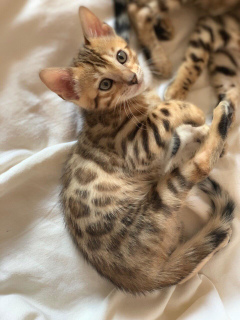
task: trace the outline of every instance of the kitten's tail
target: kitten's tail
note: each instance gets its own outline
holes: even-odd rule
[[[160,274],[160,287],[164,287],[166,286],[184,282],[194,276],[217,251],[226,246],[230,239],[231,235],[231,223],[234,217],[233,213],[235,206],[234,202],[229,197],[228,193],[222,189],[217,183],[209,178],[198,184],[199,188],[209,196],[211,201],[211,215],[207,224],[194,236],[175,250],[166,262]]]
[[[115,20],[115,29],[118,35],[125,39],[128,43],[129,42],[130,32],[131,27],[130,26],[130,22],[127,10],[127,4],[128,0],[113,0],[114,4]]]

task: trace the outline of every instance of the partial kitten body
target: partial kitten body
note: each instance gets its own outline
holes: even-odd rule
[[[65,99],[73,101],[82,108],[84,124],[77,143],[66,163],[62,181],[63,185],[61,199],[67,226],[77,246],[89,263],[102,275],[111,281],[119,288],[132,293],[143,293],[183,282],[192,277],[216,252],[227,244],[231,235],[231,222],[233,218],[234,204],[225,192],[208,175],[222,153],[227,135],[235,112],[234,100],[222,101],[215,110],[211,128],[205,125],[205,119],[201,110],[192,104],[179,101],[162,102],[151,90],[144,89],[144,81],[136,54],[122,38],[118,37],[110,27],[102,22],[86,8],[80,7],[80,14],[85,40],[85,44],[75,59],[71,68],[55,68],[43,70],[40,74],[42,81],[52,90]],[[211,211],[208,223],[190,240],[183,239],[183,228],[179,215],[180,209],[190,191],[195,184],[211,198]]]
[[[154,76],[164,78],[168,78],[171,74],[172,68],[171,63],[163,49],[161,43],[172,39],[174,35],[174,29],[170,18],[169,13],[176,10],[185,5],[190,6],[195,6],[202,10],[203,17],[207,15],[205,14],[216,16],[227,12],[240,5],[240,0],[174,0],[134,0],[114,0],[115,6],[115,12],[116,20],[115,25],[117,33],[122,36],[127,40],[129,39],[130,25],[130,21],[134,28],[138,37],[139,43],[145,55]]]
[[[227,14],[217,17],[211,17],[209,16],[199,19],[196,28],[191,37],[189,43],[185,56],[184,61],[179,68],[174,80],[168,88],[165,94],[165,99],[186,99],[188,92],[199,76],[204,68],[208,67],[210,76],[210,80],[218,95],[219,101],[226,99],[233,95],[237,96],[240,88],[239,78],[240,76],[240,70],[239,66],[240,60],[240,20],[236,17],[240,15],[240,11],[233,16],[232,14]]]

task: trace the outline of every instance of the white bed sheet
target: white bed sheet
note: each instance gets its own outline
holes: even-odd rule
[[[0,7],[0,129],[0,292],[0,320],[32,319],[75,320],[116,320],[131,319],[140,320],[209,319],[213,320],[240,319],[240,278],[239,274],[240,262],[240,225],[238,208],[233,225],[233,237],[227,248],[216,254],[198,275],[183,285],[176,286],[141,297],[134,297],[118,291],[108,282],[102,278],[84,261],[75,248],[64,225],[61,211],[58,204],[59,182],[63,162],[76,140],[76,136],[81,127],[81,120],[74,105],[63,101],[57,96],[47,90],[38,78],[38,73],[41,68],[53,66],[66,66],[80,45],[82,38],[77,14],[79,5],[86,5],[106,21],[113,16],[111,0],[81,0],[77,1],[49,0],[1,0]],[[228,153],[219,163],[212,174],[230,193],[239,206],[240,184],[240,130],[236,125],[231,134]],[[188,11],[184,11],[174,19],[180,27],[175,41],[166,46],[175,67],[181,60],[188,37],[195,20],[195,15]],[[215,98],[205,73],[194,87],[189,99],[207,111],[215,104]],[[197,210],[204,217],[204,205]],[[192,198],[193,203],[198,200]]]

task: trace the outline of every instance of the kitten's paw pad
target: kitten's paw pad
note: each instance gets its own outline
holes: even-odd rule
[[[166,90],[164,94],[164,99],[167,100],[185,100],[187,96],[187,91],[183,88],[179,86],[173,82]]]

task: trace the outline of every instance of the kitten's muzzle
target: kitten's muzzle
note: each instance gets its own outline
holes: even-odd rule
[[[134,73],[132,78],[128,83],[128,85],[133,85],[138,84],[138,79],[136,74]]]

